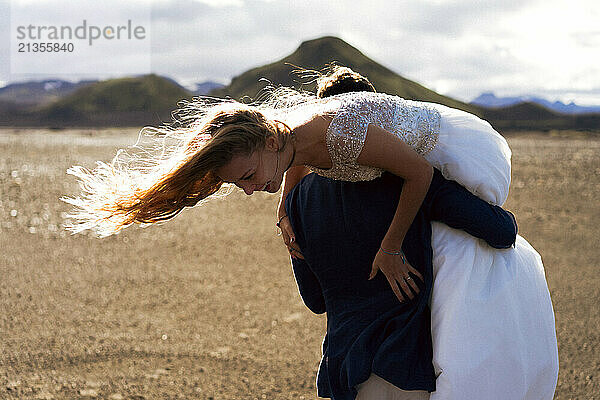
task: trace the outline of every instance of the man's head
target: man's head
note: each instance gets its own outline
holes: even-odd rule
[[[338,66],[334,66],[329,74],[320,77],[317,81],[317,97],[322,98],[349,92],[357,92],[361,91],[376,92],[375,88],[367,78],[347,67]]]

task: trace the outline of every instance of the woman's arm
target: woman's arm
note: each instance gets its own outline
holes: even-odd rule
[[[289,168],[286,172],[284,176],[283,188],[280,199],[278,207],[277,218],[278,220],[285,215],[285,199],[290,191],[294,186],[300,182],[300,180],[310,172],[308,168],[304,165],[300,165]]]
[[[400,249],[405,235],[421,205],[428,191],[433,175],[433,168],[429,162],[404,141],[391,133],[375,125],[370,124],[368,128],[363,148],[357,160],[359,164],[375,167],[386,170],[404,179],[404,184],[396,212],[389,229],[382,243],[382,247],[387,250],[396,250]]]
[[[284,176],[283,190],[282,191],[278,207],[277,214],[278,225],[281,230],[284,242],[288,249],[292,258],[304,259],[298,247],[295,242],[295,236],[289,220],[286,215],[285,206],[285,200],[288,194],[294,186],[300,182],[302,178],[310,172],[306,166],[301,165],[289,168]]]
[[[401,253],[402,245],[404,238],[418,211],[428,191],[433,175],[433,167],[409,145],[401,139],[386,130],[372,124],[368,126],[365,143],[357,160],[358,164],[371,166],[386,170],[404,179],[404,184],[395,214],[374,261],[371,277],[375,275],[380,268],[384,273],[396,295],[402,302],[405,298],[398,288],[398,284],[410,300],[414,297],[409,287],[416,293],[420,291],[410,274],[423,278],[404,258],[403,254],[394,255],[388,253]]]

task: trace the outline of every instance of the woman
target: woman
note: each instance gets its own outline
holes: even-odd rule
[[[398,97],[375,93],[347,93],[322,99],[284,89],[273,94],[270,101],[259,107],[248,106],[232,101],[222,101],[215,104],[213,99],[197,99],[182,110],[177,120],[184,123],[184,127],[149,128],[154,134],[179,143],[145,159],[146,148],[141,151],[141,161],[135,155],[123,165],[123,153],[110,165],[100,163],[92,173],[78,166],[67,171],[80,179],[84,195],[77,199],[64,199],[80,209],[71,216],[77,222],[69,228],[74,232],[92,228],[101,236],[112,235],[131,223],[152,223],[166,220],[216,193],[224,183],[234,183],[250,195],[257,189],[277,193],[288,170],[283,196],[300,180],[305,165],[323,176],[352,181],[373,179],[386,170],[404,179],[404,189],[398,203],[403,212],[395,214],[373,263],[373,275],[381,268],[401,302],[412,296],[410,288],[418,292],[415,270],[406,262],[401,249],[405,234],[425,196],[433,173],[432,165],[441,170],[445,177],[455,180],[486,201],[501,205],[507,197],[510,180],[510,151],[504,139],[485,122],[473,115],[437,104],[408,101]],[[281,206],[278,215],[279,224],[285,223],[285,215]]]

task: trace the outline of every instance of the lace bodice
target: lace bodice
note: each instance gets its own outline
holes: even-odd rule
[[[399,97],[380,93],[362,92],[352,92],[331,97],[330,101],[339,101],[340,105],[329,126],[326,135],[327,148],[333,164],[330,169],[311,168],[315,173],[330,178],[352,182],[371,180],[381,176],[382,169],[357,164],[357,159],[361,152],[366,138],[368,125],[374,124],[398,136],[415,149],[419,154],[424,155],[434,148],[438,139],[440,127],[440,115],[438,111],[426,103],[406,100]]]

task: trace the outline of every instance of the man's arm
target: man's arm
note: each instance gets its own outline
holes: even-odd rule
[[[435,170],[430,189],[424,202],[425,215],[432,220],[442,222],[451,227],[463,230],[475,237],[482,239],[491,246],[499,249],[510,248],[515,242],[518,229],[514,215],[498,206],[492,205],[474,195],[457,183],[453,181],[446,180],[439,171]]]
[[[294,258],[292,258],[292,262],[293,270],[299,292],[304,303],[314,314],[321,314],[326,312],[325,302],[320,284],[317,278],[314,274],[305,260]]]
[[[319,314],[326,312],[325,302],[320,282],[307,261],[303,258],[291,257],[293,271],[300,295],[305,305],[314,313]],[[286,197],[283,204],[285,212],[288,216],[287,220],[291,228],[293,221],[298,229],[299,225],[299,221],[302,215],[298,209],[302,208],[299,198],[301,191],[299,188],[302,182],[298,186],[294,187]],[[295,245],[305,244],[303,228],[298,230],[296,237]]]

